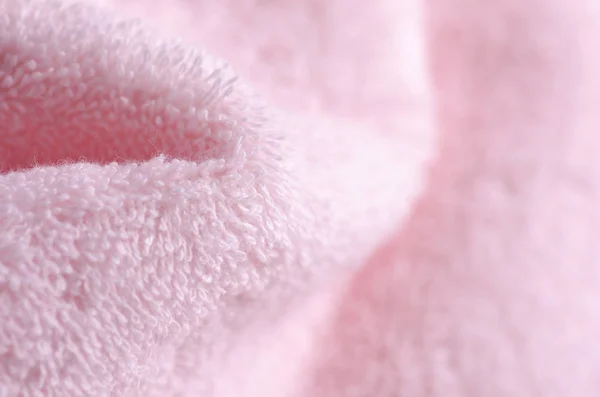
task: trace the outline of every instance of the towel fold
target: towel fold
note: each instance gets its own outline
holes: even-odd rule
[[[0,396],[322,397],[595,396],[599,394],[600,348],[600,249],[594,240],[600,231],[598,137],[600,117],[594,107],[600,100],[600,6],[591,0],[567,3],[557,0],[474,2],[466,0],[333,0],[0,0]]]

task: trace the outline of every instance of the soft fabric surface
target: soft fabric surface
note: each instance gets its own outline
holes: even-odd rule
[[[51,0],[0,0],[0,396],[323,397],[403,397],[600,396],[600,169],[600,4],[595,0],[468,1],[464,0]]]

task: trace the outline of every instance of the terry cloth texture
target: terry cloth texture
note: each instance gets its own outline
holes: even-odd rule
[[[0,0],[0,397],[597,397],[600,393],[600,111],[600,6],[598,0],[502,0],[483,2],[457,0]]]

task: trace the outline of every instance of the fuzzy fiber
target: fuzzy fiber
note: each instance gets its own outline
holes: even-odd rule
[[[597,397],[600,393],[600,99],[600,3],[596,0],[371,0],[0,0],[0,397]]]

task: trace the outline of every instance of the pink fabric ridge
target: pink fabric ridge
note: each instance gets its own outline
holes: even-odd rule
[[[321,397],[525,397],[600,396],[600,159],[600,3],[595,0],[503,0],[483,2],[453,0],[0,0],[0,396]]]

